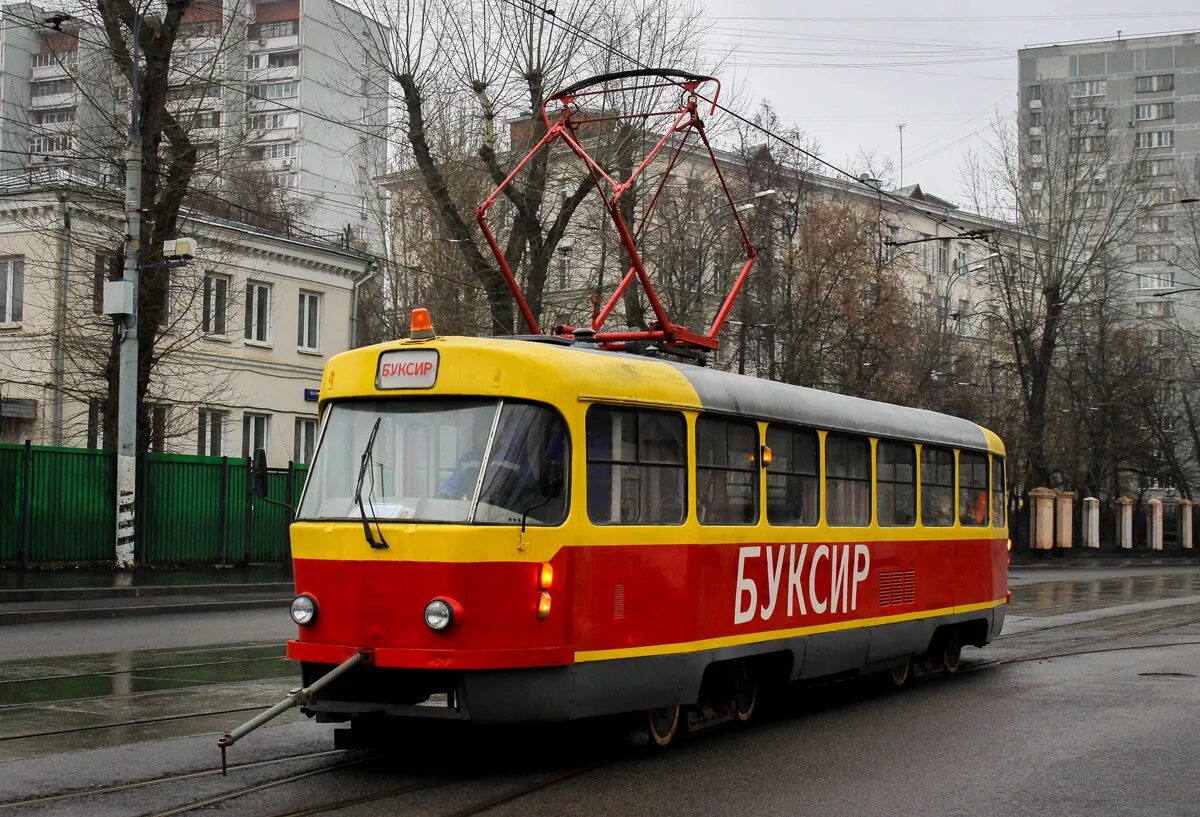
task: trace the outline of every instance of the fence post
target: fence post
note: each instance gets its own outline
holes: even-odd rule
[[[254,522],[254,507],[253,474],[253,457],[246,459],[245,485],[246,489],[245,503],[243,564],[249,564],[252,556],[252,542]]]
[[[1179,540],[1182,548],[1187,549],[1193,549],[1193,532],[1192,501],[1188,499],[1180,499],[1178,503],[1179,535]]]
[[[1056,540],[1058,548],[1071,548],[1073,544],[1073,504],[1076,493],[1069,491],[1058,491],[1055,501],[1056,525]]]
[[[1163,550],[1163,514],[1162,501],[1157,498],[1152,498],[1147,503],[1147,544],[1151,550]]]
[[[20,535],[21,547],[21,558],[22,566],[27,570],[30,566],[31,527],[32,521],[32,449],[30,439],[25,439],[22,455],[22,491],[20,499],[21,517],[21,531]]]
[[[1083,531],[1083,545],[1087,548],[1099,548],[1099,499],[1092,497],[1086,497],[1083,501],[1082,523]]]
[[[1133,499],[1123,496],[1116,499],[1117,509],[1117,534],[1118,546],[1122,549],[1131,549],[1133,545]]]
[[[1032,534],[1031,548],[1039,550],[1050,550],[1054,547],[1055,521],[1055,503],[1056,493],[1053,489],[1040,487],[1031,490],[1029,494],[1031,507],[1031,525]]]
[[[219,534],[219,561],[222,566],[228,564],[228,475],[228,456],[221,456],[221,463],[219,485],[218,520]]]
[[[283,557],[281,561],[286,563],[289,559],[290,548],[289,527],[294,515],[294,461],[288,460],[285,488],[285,499],[287,506],[284,510],[284,523],[282,531],[283,545]]]

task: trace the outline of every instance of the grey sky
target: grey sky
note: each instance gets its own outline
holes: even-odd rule
[[[770,99],[783,119],[802,128],[819,142],[823,158],[846,168],[855,163],[859,149],[890,158],[898,166],[899,143],[896,124],[904,122],[905,184],[919,182],[929,192],[961,201],[960,169],[966,152],[986,138],[997,111],[1011,115],[1016,99],[1016,50],[1024,45],[1110,37],[1200,29],[1200,6],[1179,0],[1098,0],[1063,2],[1020,0],[996,3],[900,0],[885,3],[866,0],[799,2],[783,0],[704,0],[713,25],[706,47],[713,56],[734,49],[721,73],[722,80],[746,94]]]

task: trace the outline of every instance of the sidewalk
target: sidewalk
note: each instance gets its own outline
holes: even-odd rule
[[[231,568],[203,568],[176,570],[137,569],[130,571],[67,568],[38,570],[0,569],[0,626],[26,623],[178,613],[204,612],[275,607],[284,610],[294,593],[290,566],[275,565]]]

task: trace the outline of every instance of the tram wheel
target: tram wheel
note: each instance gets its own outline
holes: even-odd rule
[[[944,642],[942,648],[941,662],[943,671],[948,675],[952,675],[958,672],[960,665],[962,646],[957,637],[951,634]]]
[[[667,747],[673,742],[680,728],[681,718],[681,709],[679,705],[647,710],[647,725],[650,742],[659,747]]]
[[[910,657],[901,665],[894,667],[887,673],[892,686],[898,688],[906,686],[911,679],[913,672],[913,663]]]
[[[736,668],[734,674],[734,708],[736,717],[739,722],[749,722],[754,716],[758,705],[759,689],[758,678],[750,667],[742,665]]]

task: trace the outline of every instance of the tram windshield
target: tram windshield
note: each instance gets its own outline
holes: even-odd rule
[[[296,518],[302,520],[359,520],[360,512],[354,498],[362,457],[376,420],[380,423],[361,490],[367,516],[378,520],[470,524],[511,524],[556,525],[563,521],[567,507],[568,441],[565,425],[556,413],[545,407],[514,401],[405,399],[344,402],[331,405]]]

